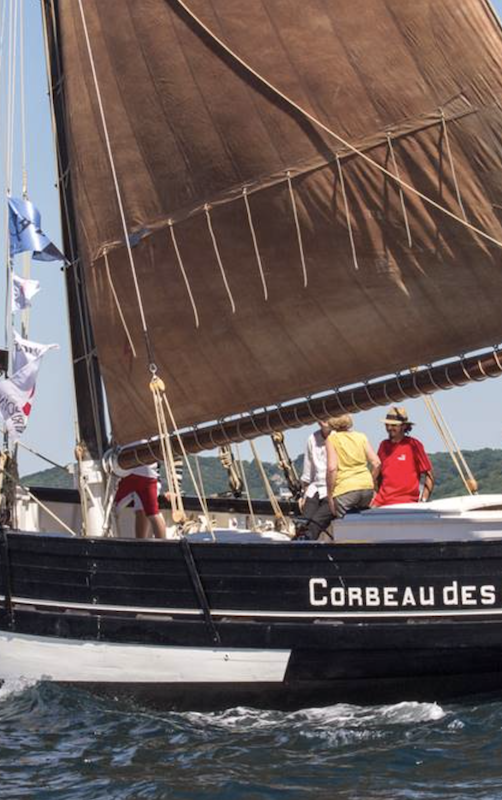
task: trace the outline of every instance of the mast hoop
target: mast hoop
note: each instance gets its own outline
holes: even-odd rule
[[[475,377],[469,373],[469,372],[465,367],[464,361],[465,359],[465,354],[462,354],[460,361],[464,374],[468,377],[469,381],[478,382],[482,382],[484,379],[484,377]],[[478,360],[478,369],[479,367],[479,358]]]
[[[409,394],[408,390],[404,389],[402,384],[401,381],[402,374],[399,370],[395,375],[395,378],[397,382],[398,387],[400,391],[404,397],[405,398],[410,400],[415,399],[414,396]]]
[[[347,413],[346,409],[342,402],[341,401],[339,396],[340,392],[340,388],[336,386],[333,390],[341,415]]]
[[[502,372],[502,364],[499,357],[500,350],[499,345],[494,345],[493,348],[493,357],[494,357],[498,367],[501,372]]]
[[[220,427],[222,433],[223,439],[224,444],[227,445],[228,443],[228,435],[224,427],[224,425],[226,417],[225,416],[221,417],[217,420],[217,421]]]
[[[319,422],[323,421],[315,411],[313,410],[311,405],[312,395],[307,395],[305,399],[306,399],[307,406],[310,413],[313,418],[318,422]]]
[[[369,381],[365,381],[363,384],[365,391],[372,408],[374,408],[378,407],[378,403],[376,403],[370,392]]]
[[[433,365],[429,363],[429,364],[425,365],[428,373],[428,375],[430,382],[434,388],[434,391],[440,391],[444,388],[443,387],[438,385],[435,380],[433,374],[432,369],[433,371]]]
[[[278,413],[281,424],[283,427],[287,428],[282,412],[282,403],[277,403],[276,405],[277,413]]]

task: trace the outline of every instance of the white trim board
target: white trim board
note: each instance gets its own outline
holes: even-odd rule
[[[240,648],[227,649],[130,645],[72,640],[0,632],[0,680],[16,679],[81,682],[120,683],[227,683],[283,682],[292,650],[271,650]]]

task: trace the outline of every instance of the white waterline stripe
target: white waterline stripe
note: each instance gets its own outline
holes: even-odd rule
[[[423,617],[479,616],[481,615],[502,616],[502,608],[485,608],[481,609],[451,608],[453,609],[421,610],[410,611],[402,609],[394,611],[368,611],[364,610],[344,612],[332,611],[266,611],[222,609],[211,609],[211,615],[220,617],[229,616],[237,617],[310,618],[361,618],[396,617],[400,618]],[[97,605],[66,602],[41,600],[19,597],[12,597],[12,602],[21,605],[31,605],[62,608],[72,608],[77,610],[110,611],[158,615],[169,615],[169,614],[202,616],[203,611],[196,609],[132,607],[128,606]],[[6,599],[0,595],[0,601]]]
[[[203,613],[201,609],[159,608],[138,607],[130,606],[118,606],[103,604],[98,605],[72,602],[66,602],[34,599],[14,596],[10,599],[12,603],[22,605],[32,605],[48,607],[69,608],[78,610],[107,611],[113,611],[133,613],[142,613],[161,614],[165,615],[173,613],[177,614],[200,615]],[[0,595],[0,601],[5,601],[4,596]]]
[[[19,679],[73,682],[175,684],[179,683],[220,684],[270,682],[280,684],[284,680],[291,653],[290,649],[192,647],[98,642],[0,632],[0,680]]]

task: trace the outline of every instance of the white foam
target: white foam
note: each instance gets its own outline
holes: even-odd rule
[[[20,694],[37,683],[37,680],[20,677],[18,678],[8,679],[4,681],[0,687],[0,703],[13,695]]]
[[[396,724],[406,724],[412,722],[421,722],[438,721],[445,717],[446,713],[435,701],[431,703],[408,701],[385,707],[381,707],[381,713],[387,723]]]
[[[366,707],[347,704],[337,704],[332,706],[310,708],[292,712],[269,711],[243,707],[238,707],[224,711],[208,713],[190,712],[183,715],[185,720],[189,719],[195,726],[200,727],[208,725],[235,730],[259,730],[282,727],[286,721],[290,729],[317,731],[346,728],[357,729],[379,728],[383,725],[407,725],[411,723],[424,723],[441,720],[447,713],[436,703],[422,703],[414,701],[409,701],[391,705],[373,706]]]

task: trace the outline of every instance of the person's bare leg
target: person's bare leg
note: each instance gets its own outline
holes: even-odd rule
[[[166,526],[165,521],[160,511],[158,514],[148,517],[152,527],[153,533],[155,538],[166,538]]]
[[[137,539],[147,539],[149,531],[148,519],[143,510],[136,510],[135,513],[135,535]]]

